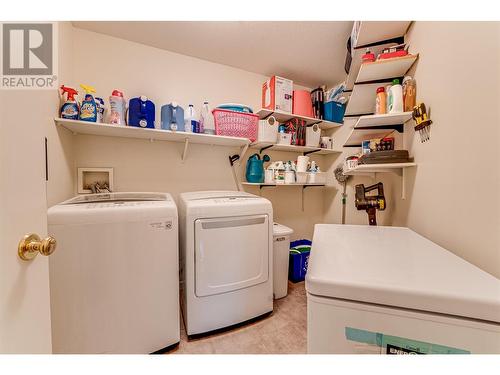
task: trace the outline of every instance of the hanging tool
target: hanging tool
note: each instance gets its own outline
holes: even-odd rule
[[[237,190],[240,191],[242,190],[239,180],[238,180],[234,165],[236,161],[237,161],[240,159],[239,155],[235,154],[236,155],[229,156],[229,160],[231,167],[232,172],[235,183],[237,187]]]
[[[347,181],[350,177],[350,175],[347,175],[343,174],[343,169],[342,165],[340,165],[336,167],[334,171],[334,175],[337,181],[343,186],[342,199],[342,210],[341,223],[345,225],[346,200],[347,198],[346,189],[346,185]]]
[[[369,225],[377,225],[376,220],[376,209],[383,211],[386,207],[386,202],[383,189],[383,183],[379,182],[379,183],[366,187],[362,184],[356,185],[355,188],[355,205],[358,210],[364,210],[368,213],[369,221]],[[373,190],[377,190],[377,194],[368,196],[365,194]]]
[[[415,121],[416,125],[414,129],[419,132],[420,136],[421,143],[424,143],[430,139],[430,126],[432,123],[427,113],[425,103],[420,103],[414,107],[412,112],[412,116]]]

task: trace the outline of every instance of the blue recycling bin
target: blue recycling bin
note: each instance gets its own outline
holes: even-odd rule
[[[310,240],[305,239],[301,239],[290,243],[289,264],[289,280],[295,283],[298,282],[304,281],[307,270],[308,264],[312,243]]]

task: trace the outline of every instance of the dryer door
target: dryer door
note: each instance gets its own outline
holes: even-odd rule
[[[228,217],[211,219],[199,219],[195,221],[195,295],[201,297],[224,293],[252,286],[267,281],[269,276],[269,219],[267,215],[253,215],[251,216]]]

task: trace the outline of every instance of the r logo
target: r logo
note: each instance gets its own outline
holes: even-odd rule
[[[18,76],[27,75],[53,75],[53,23],[4,23],[2,31],[3,56],[3,76],[14,75]]]

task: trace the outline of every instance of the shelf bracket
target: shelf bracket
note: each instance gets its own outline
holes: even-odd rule
[[[184,143],[184,147],[182,155],[182,162],[184,162],[187,156],[187,153],[189,144],[189,140],[190,139],[186,138]]]
[[[309,154],[315,153],[321,151],[320,147],[319,149],[316,149],[311,151],[307,151],[303,152],[304,157],[305,156]]]
[[[249,144],[248,143],[246,144],[240,148],[239,159],[239,163],[241,166],[241,162],[242,158],[247,151],[249,147]]]
[[[262,148],[259,150],[259,154],[260,154],[264,151],[273,147],[273,144],[266,146]]]
[[[322,184],[324,185],[304,185],[302,186],[301,199],[301,209],[303,213],[304,211],[304,206],[305,208],[304,199],[304,192],[306,188],[311,187],[323,187],[326,185]]]
[[[406,199],[406,168],[403,168],[401,172],[401,199],[404,200]]]

